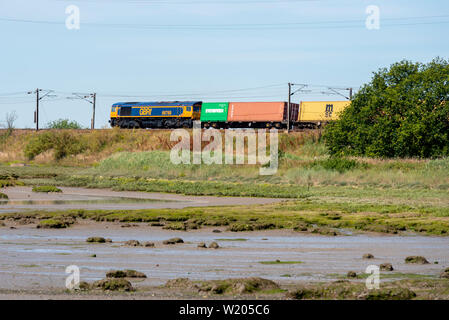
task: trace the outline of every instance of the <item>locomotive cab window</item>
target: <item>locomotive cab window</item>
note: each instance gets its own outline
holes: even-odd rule
[[[197,103],[193,105],[193,112],[200,112],[201,110],[201,103]]]
[[[191,111],[191,107],[189,106],[190,107],[186,107],[186,111],[189,112]]]
[[[130,116],[131,114],[131,107],[121,107],[120,110],[120,116]]]

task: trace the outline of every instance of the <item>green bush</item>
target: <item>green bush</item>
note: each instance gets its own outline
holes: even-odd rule
[[[366,85],[355,95],[351,105],[342,112],[340,119],[326,126],[324,134],[324,140],[331,153],[335,155],[350,155],[374,157],[437,157],[449,155],[449,102],[449,61],[438,58],[427,64],[404,61],[394,64],[388,69],[384,68],[375,73],[370,83]]]
[[[5,194],[0,192],[0,199],[1,199],[5,200],[6,198],[6,200],[9,199],[7,195]]]
[[[87,148],[84,140],[80,137],[76,136],[69,132],[53,132],[49,131],[38,135],[29,141],[25,148],[24,152],[26,157],[30,160],[32,160],[38,155],[49,150],[54,150],[54,156],[57,161],[67,156],[71,155],[75,155],[83,152]]]
[[[78,123],[75,121],[71,121],[68,119],[58,119],[47,124],[47,128],[52,129],[82,129],[82,126]]]

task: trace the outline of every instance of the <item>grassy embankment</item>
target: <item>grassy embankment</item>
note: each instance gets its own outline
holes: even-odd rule
[[[449,159],[422,160],[418,159],[331,159],[317,132],[280,134],[280,163],[278,172],[271,176],[259,176],[259,165],[174,165],[169,160],[169,151],[176,142],[170,142],[170,131],[157,131],[99,130],[94,132],[84,131],[14,132],[0,143],[0,176],[17,178],[19,182],[30,185],[79,186],[155,192],[172,192],[195,195],[251,196],[291,198],[292,202],[273,205],[245,207],[224,207],[219,210],[212,208],[173,210],[152,210],[129,212],[108,212],[34,213],[47,219],[54,215],[71,215],[95,219],[130,221],[154,221],[158,217],[169,222],[167,227],[184,228],[184,222],[195,220],[198,226],[219,224],[224,221],[235,230],[244,230],[274,228],[294,228],[316,232],[327,232],[316,227],[343,228],[388,232],[409,231],[443,235],[449,234]],[[29,165],[24,167],[13,167],[18,162]]]

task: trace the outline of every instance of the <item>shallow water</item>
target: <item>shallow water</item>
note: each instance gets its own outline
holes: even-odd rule
[[[104,197],[102,198],[85,196],[86,199],[70,200],[29,200],[25,199],[19,200],[0,200],[0,206],[3,205],[17,206],[26,205],[34,205],[38,206],[43,205],[57,205],[80,204],[123,204],[142,203],[165,202],[170,202],[167,200],[163,200],[139,198],[121,197]]]
[[[114,191],[107,189],[98,189],[72,188],[62,187],[62,193],[36,193],[31,191],[31,187],[10,187],[2,189],[2,192],[8,194],[9,201],[0,201],[0,212],[17,212],[29,210],[43,210],[47,211],[80,209],[91,210],[126,210],[149,209],[176,208],[227,205],[264,204],[282,201],[282,199],[258,198],[245,198],[198,196],[188,196],[173,194],[120,191]]]

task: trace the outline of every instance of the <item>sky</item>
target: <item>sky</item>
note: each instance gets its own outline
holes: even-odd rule
[[[308,84],[291,98],[293,102],[313,100],[340,100],[349,94],[344,90],[337,90],[343,97],[328,88],[358,88],[369,81],[374,71],[405,59],[427,63],[437,56],[449,59],[449,2],[444,0],[166,0],[0,0],[0,126],[8,113],[15,111],[18,117],[15,125],[20,128],[34,128],[33,117],[36,95],[26,93],[37,88],[54,91],[40,101],[40,126],[45,127],[48,122],[62,118],[74,120],[89,128],[92,111],[91,104],[85,100],[73,99],[73,93],[97,93],[96,128],[108,127],[110,106],[115,102],[184,100],[207,101],[286,101],[288,94],[287,82],[295,83],[294,90],[303,88],[299,84]],[[72,4],[80,9],[80,29],[67,29],[66,24],[66,8]],[[378,6],[380,29],[367,29],[367,6]]]

